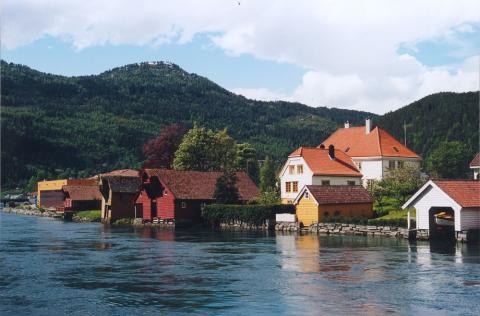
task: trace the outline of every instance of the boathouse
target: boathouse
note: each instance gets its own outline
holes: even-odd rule
[[[63,208],[57,208],[57,210],[77,212],[77,211],[92,210],[99,210],[101,205],[101,196],[98,185],[65,185],[61,188],[64,194],[64,203]]]
[[[100,191],[102,195],[102,212],[101,214],[102,222],[109,223],[121,218],[129,218],[142,217],[142,214],[135,214],[135,200],[139,191],[140,185],[140,178],[137,170],[118,170],[109,173],[100,175],[99,177]]]
[[[427,234],[431,238],[444,236],[443,237],[459,238],[460,235],[469,235],[470,240],[480,233],[480,181],[476,180],[430,180],[411,197],[402,207],[403,209],[411,208],[415,208],[416,212],[416,226],[417,230]]]
[[[142,214],[144,221],[159,221],[180,224],[198,223],[201,222],[201,209],[207,204],[214,202],[214,193],[217,180],[223,173],[218,172],[183,171],[160,169],[145,169],[141,174],[141,189],[136,201],[136,210],[137,214]],[[259,190],[255,184],[245,172],[236,172],[237,181],[236,185],[239,193],[240,201],[244,203],[253,199],[259,196]]]
[[[65,195],[64,191],[62,190],[63,186],[70,185],[97,185],[97,180],[93,178],[88,179],[66,179],[46,181],[46,180],[38,182],[37,185],[37,203],[38,207],[51,208],[60,208],[64,207]]]
[[[358,217],[371,218],[373,215],[373,201],[365,188],[360,185],[305,185],[297,197],[294,201],[298,221],[303,223],[304,227],[316,223],[321,222],[333,217],[353,218]]]

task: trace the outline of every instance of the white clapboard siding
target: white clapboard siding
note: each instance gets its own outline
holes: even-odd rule
[[[461,210],[461,229],[459,230],[480,229],[480,208],[465,208]]]
[[[416,220],[418,229],[429,229],[429,210],[433,207],[451,207],[455,212],[455,230],[460,230],[460,218],[459,213],[460,209],[458,205],[451,200],[444,192],[436,187],[431,186],[431,187],[426,189],[422,195],[418,197],[416,202],[412,205],[416,210]]]

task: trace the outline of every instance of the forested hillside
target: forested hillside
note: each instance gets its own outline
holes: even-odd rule
[[[89,176],[101,171],[138,166],[143,159],[141,152],[142,145],[165,125],[175,122],[190,127],[194,122],[213,129],[227,128],[230,134],[238,141],[252,143],[257,150],[260,159],[268,155],[279,161],[298,145],[316,145],[346,120],[360,124],[371,113],[327,108],[312,108],[298,103],[253,101],[231,93],[205,78],[186,72],[176,65],[161,62],[134,64],[114,69],[98,75],[75,77],[66,77],[42,73],[21,65],[1,62],[2,103],[2,178],[3,187],[22,186],[31,178],[76,177]]]
[[[407,145],[415,151],[423,156],[424,160],[428,160],[429,155],[443,142],[448,141],[459,141],[467,145],[469,152],[465,160],[470,161],[479,150],[479,92],[457,93],[444,92],[431,95],[423,98],[409,105],[378,118],[378,125],[383,127],[400,140],[404,141],[404,129],[403,124],[406,123],[407,131]],[[464,167],[468,171],[468,162]]]

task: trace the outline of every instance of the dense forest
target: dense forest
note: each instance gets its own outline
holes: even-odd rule
[[[110,70],[98,75],[75,77],[66,77],[42,73],[25,66],[1,61],[2,103],[2,153],[2,173],[1,180],[4,187],[23,186],[31,178],[82,177],[117,168],[136,167],[142,161],[141,148],[146,141],[154,136],[167,124],[179,122],[189,128],[195,123],[213,129],[228,128],[228,133],[238,141],[251,143],[257,150],[260,160],[269,155],[279,162],[298,145],[316,145],[346,120],[360,124],[366,116],[375,116],[370,113],[337,109],[315,108],[296,103],[255,101],[233,94],[205,78],[185,71],[176,65],[162,62],[134,64]]]
[[[407,121],[409,145],[425,158],[442,140],[460,140],[468,144],[474,152],[478,147],[478,93],[445,93],[432,95],[380,118],[371,113],[323,107],[313,108],[299,103],[254,101],[234,94],[203,77],[185,71],[176,65],[162,62],[133,64],[113,69],[98,75],[74,77],[66,77],[43,73],[25,66],[1,61],[1,137],[2,187],[7,188],[16,186],[23,187],[30,181],[43,178],[83,177],[118,168],[138,167],[144,158],[141,153],[142,145],[157,134],[165,126],[171,123],[180,123],[189,128],[195,123],[216,130],[227,128],[229,134],[239,142],[248,142],[256,148],[259,160],[269,156],[278,162],[282,162],[290,151],[301,145],[317,145],[348,119],[353,125],[362,125],[365,117],[369,117],[397,137],[403,139],[403,121]]]

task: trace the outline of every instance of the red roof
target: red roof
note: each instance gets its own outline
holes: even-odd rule
[[[114,170],[107,173],[103,173],[102,176],[118,176],[137,177],[139,176],[139,172],[138,170],[128,169],[121,169],[119,170]]]
[[[99,186],[95,185],[64,185],[62,188],[65,193],[67,194],[67,198],[74,200],[82,201],[93,200],[101,200],[101,194],[99,190]]]
[[[336,185],[306,185],[307,188],[318,204],[346,204],[369,203],[373,203],[372,199],[366,189],[362,186]]]
[[[340,150],[336,149],[334,151],[335,155],[335,159],[330,159],[329,153],[328,149],[308,147],[300,147],[290,154],[288,158],[298,157],[302,157],[305,161],[312,172],[316,175],[330,175],[341,176],[362,177],[362,175],[359,171],[350,157]]]
[[[480,207],[480,181],[476,180],[432,180],[436,185],[454,200],[462,207]]]
[[[145,169],[144,172],[150,177],[156,176],[162,184],[172,192],[176,199],[187,200],[214,200],[214,193],[217,180],[223,173],[219,172],[184,171],[160,169]],[[259,196],[259,189],[245,172],[236,172],[237,181],[236,185],[240,196],[240,200],[245,201],[251,200]]]
[[[470,163],[470,167],[480,167],[480,153],[477,153],[473,160]]]
[[[379,127],[375,127],[368,135],[366,132],[365,126],[361,127],[340,128],[324,141],[323,143],[327,148],[331,143],[337,148],[343,151],[351,157],[375,157],[379,156],[394,157],[421,158],[416,153],[406,147],[387,132]]]

